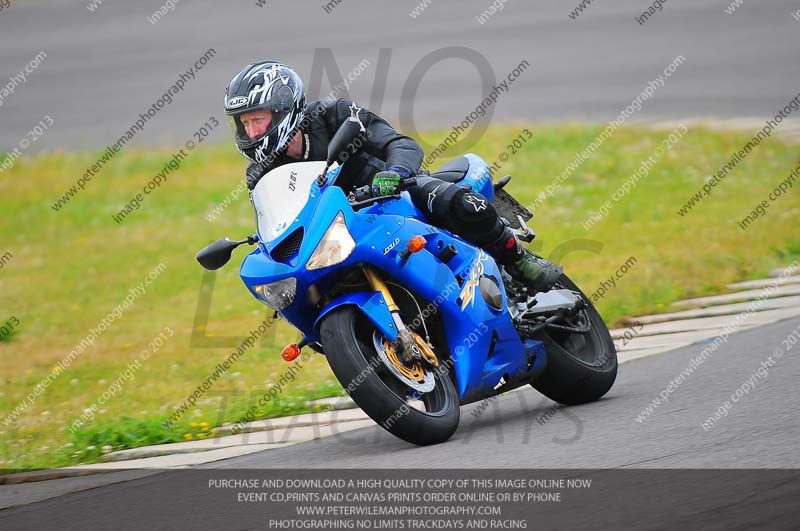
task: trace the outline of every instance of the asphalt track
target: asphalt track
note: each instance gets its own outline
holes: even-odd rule
[[[788,406],[800,380],[800,343],[778,359],[772,351],[783,346],[780,341],[800,326],[800,319],[791,319],[736,334],[669,395],[669,400],[641,424],[634,419],[706,346],[702,343],[621,365],[615,386],[600,402],[562,409],[554,415],[547,412],[555,404],[531,389],[490,400],[490,406],[475,418],[476,404],[463,407],[460,428],[448,443],[428,448],[415,448],[395,438],[376,426],[281,449],[204,466],[232,468],[393,468],[411,463],[420,468],[610,468],[640,467],[666,468],[800,468],[800,419],[795,408]],[[777,363],[755,382],[755,390],[739,400],[713,428],[705,431],[701,426],[771,355]]]
[[[147,21],[164,1],[114,2],[107,0],[90,13],[87,0],[64,0],[52,2],[14,2],[0,13],[0,88],[42,50],[48,57],[0,105],[0,151],[13,148],[46,113],[56,122],[29,150],[91,147],[100,149],[120,136],[204,52],[212,47],[217,53],[175,99],[158,114],[134,140],[139,144],[183,143],[210,115],[220,117],[224,85],[246,62],[273,57],[293,65],[307,82],[310,97],[325,96],[331,89],[327,72],[313,65],[316,49],[328,49],[344,77],[365,59],[370,63],[342,95],[348,95],[411,131],[432,127],[450,128],[476,107],[483,97],[481,74],[501,79],[523,60],[532,64],[495,104],[491,123],[514,121],[608,120],[616,116],[679,54],[687,60],[634,118],[771,116],[800,90],[800,23],[790,15],[799,7],[794,1],[745,2],[731,16],[724,12],[730,0],[670,0],[642,26],[634,20],[647,5],[633,0],[597,0],[574,20],[568,16],[578,1],[548,0],[533,2],[510,0],[483,24],[475,19],[489,7],[489,0],[434,1],[414,19],[409,14],[416,2],[341,2],[327,14],[320,3],[266,0],[266,8],[249,2],[182,1],[154,25]],[[417,81],[408,77],[431,54],[441,59]],[[448,47],[467,47],[475,57],[468,60],[454,58]],[[220,127],[213,139],[227,141],[228,131]],[[381,63],[379,48],[391,50]]]
[[[313,469],[338,469],[343,473],[357,469],[508,469],[579,469],[635,471],[619,480],[621,490],[596,492],[586,503],[551,507],[541,513],[578,527],[596,528],[600,513],[606,526],[627,524],[637,528],[658,528],[681,524],[693,528],[741,528],[768,523],[776,528],[788,528],[797,521],[800,478],[796,473],[800,460],[800,421],[792,403],[800,373],[800,344],[787,349],[784,339],[800,328],[800,319],[793,318],[735,334],[671,393],[668,401],[641,424],[634,419],[704,347],[702,343],[621,365],[616,386],[597,403],[561,409],[549,416],[553,404],[530,389],[494,399],[484,413],[474,416],[480,404],[463,407],[461,427],[449,442],[431,447],[415,447],[392,437],[376,426],[288,447],[213,463],[184,472],[173,471],[123,483],[67,495],[0,512],[0,527],[7,529],[43,529],[58,521],[58,529],[146,529],[142,518],[159,522],[157,528],[252,528],[216,523],[223,513],[257,518],[260,507],[228,507],[220,513],[211,509],[230,502],[230,497],[205,487],[206,477],[228,477],[257,469],[280,469],[286,475],[315,477]],[[755,387],[734,401],[726,416],[706,431],[701,425],[749,379]],[[765,471],[726,476],[733,469],[796,469],[792,472]],[[654,469],[682,469],[673,477]],[[625,511],[615,510],[635,498],[638,502]],[[699,476],[687,469],[717,469]],[[764,374],[752,379],[764,362],[768,367]],[[269,470],[258,477],[270,477]]]

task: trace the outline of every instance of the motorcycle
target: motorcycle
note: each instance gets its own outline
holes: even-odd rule
[[[230,260],[234,249],[243,244],[258,245],[241,264],[240,276],[251,294],[303,333],[300,342],[285,346],[280,356],[290,363],[306,346],[325,356],[336,378],[359,407],[385,430],[412,444],[425,445],[447,441],[458,428],[461,405],[482,400],[528,384],[557,403],[570,405],[596,401],[611,389],[617,374],[616,350],[607,328],[587,296],[564,274],[551,291],[535,293],[511,277],[487,253],[450,232],[428,224],[410,200],[408,189],[416,184],[413,177],[404,180],[399,193],[374,197],[368,185],[346,195],[335,183],[343,164],[356,152],[362,141],[359,122],[349,119],[339,129],[329,145],[327,161],[289,163],[272,170],[259,181],[250,195],[256,216],[257,233],[242,240],[219,239],[199,252],[196,258],[205,269],[217,270]],[[506,224],[528,243],[536,236],[526,223],[533,215],[503,189],[510,177],[493,184],[487,163],[472,153],[445,164],[434,176],[472,189],[492,201]]]

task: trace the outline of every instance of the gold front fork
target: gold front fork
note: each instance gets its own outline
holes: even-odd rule
[[[372,289],[381,293],[385,300],[388,308],[392,316],[398,335],[398,341],[400,348],[402,358],[408,363],[413,362],[415,357],[420,360],[423,357],[434,366],[438,366],[438,360],[433,352],[433,347],[417,334],[409,331],[402,320],[399,314],[399,308],[393,299],[385,283],[377,272],[372,268],[368,266],[364,266],[363,271]]]
[[[386,285],[380,276],[369,266],[364,266],[363,271],[372,289],[381,293],[386,301],[389,311],[393,313],[398,312],[399,308],[394,301]]]

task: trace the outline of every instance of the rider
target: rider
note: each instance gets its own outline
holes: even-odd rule
[[[527,250],[511,230],[503,224],[493,205],[482,195],[462,186],[418,173],[424,153],[417,142],[393,129],[385,120],[347,99],[315,102],[306,107],[303,83],[295,71],[279,62],[263,61],[248,65],[233,78],[226,87],[225,109],[234,129],[237,148],[250,162],[246,172],[248,188],[252,190],[261,177],[274,168],[287,163],[302,161],[324,161],[327,157],[327,146],[340,125],[352,116],[361,123],[366,139],[362,149],[344,164],[335,184],[347,193],[357,187],[370,184],[375,195],[386,195],[396,193],[403,178],[416,175],[418,185],[408,190],[416,207],[424,213],[429,222],[445,229],[486,250],[516,279],[538,291],[549,290],[559,277],[562,269]]]

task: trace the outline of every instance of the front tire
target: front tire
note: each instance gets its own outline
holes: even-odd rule
[[[566,405],[573,405],[596,401],[608,392],[615,382],[618,366],[616,349],[607,327],[592,303],[568,277],[562,274],[555,288],[565,288],[580,293],[587,306],[581,311],[591,327],[585,334],[571,333],[550,328],[543,332],[539,338],[544,342],[547,355],[547,367],[540,377],[531,383],[534,388],[555,402]]]
[[[406,385],[392,373],[380,358],[373,344],[372,338],[377,328],[356,308],[348,305],[334,310],[323,319],[320,330],[328,363],[339,382],[347,390],[354,402],[380,426],[394,435],[408,442],[419,445],[437,444],[448,440],[457,429],[460,415],[458,394],[440,356],[438,369],[432,370],[435,382],[433,390],[421,395]]]

